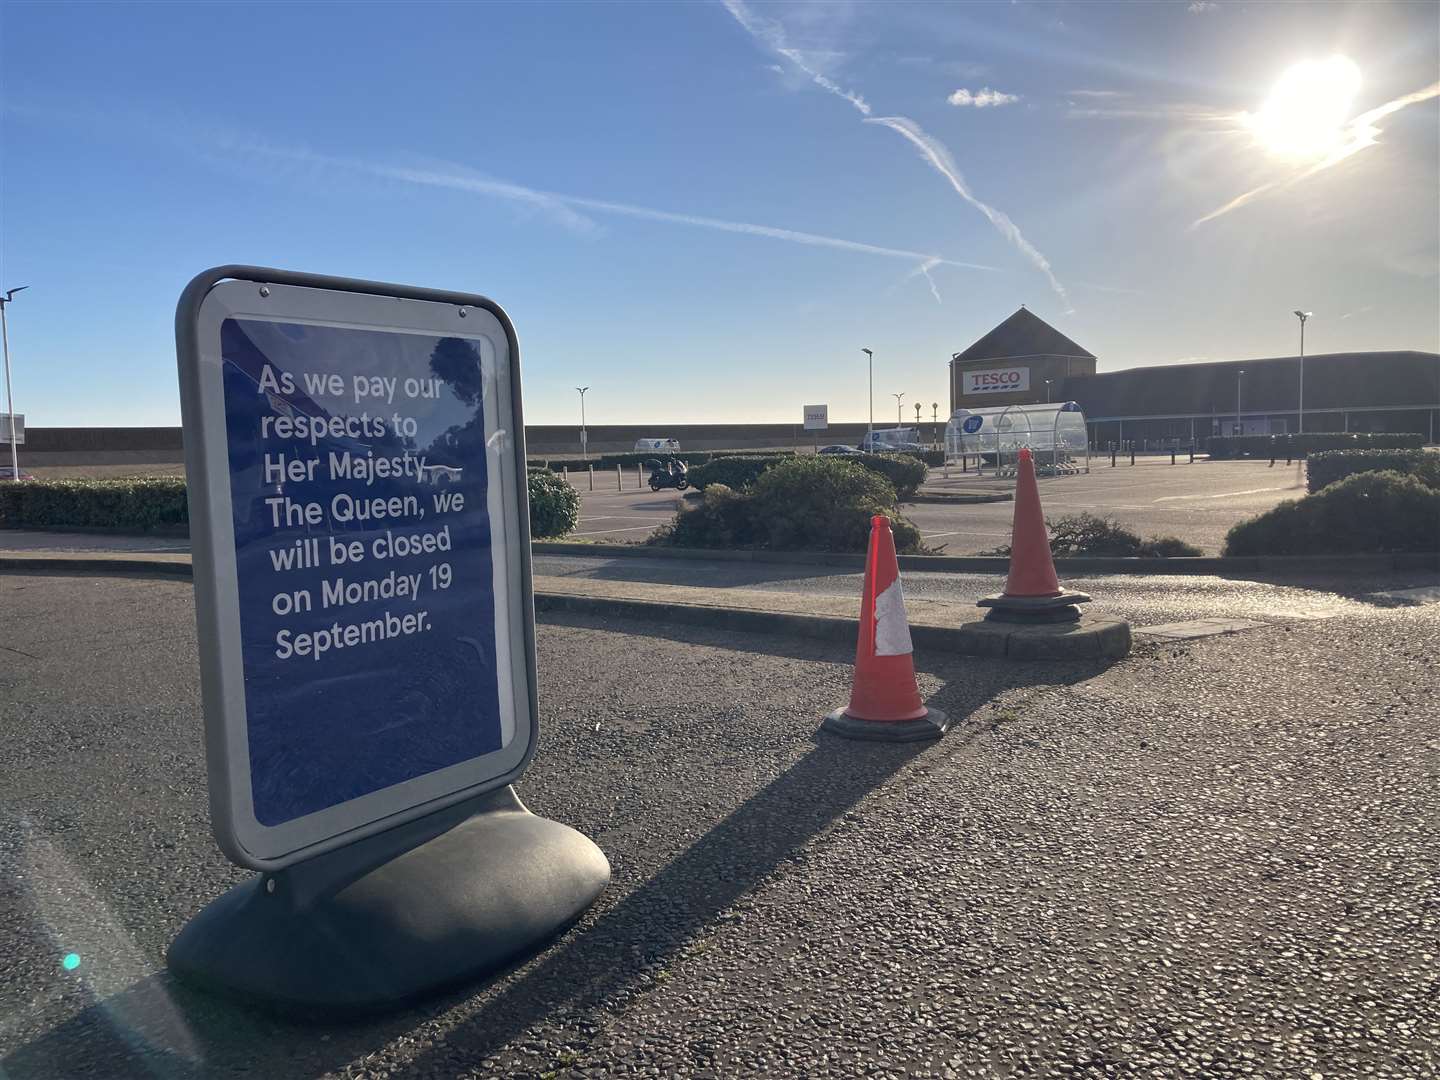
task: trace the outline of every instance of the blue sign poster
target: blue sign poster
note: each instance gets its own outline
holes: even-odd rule
[[[262,869],[284,864],[516,778],[533,751],[533,624],[529,599],[522,435],[508,326],[488,310],[322,290],[226,282],[210,289],[195,311],[196,356],[182,369],[213,814],[220,844],[237,862]]]
[[[226,319],[220,329],[253,804],[260,824],[277,825],[501,748],[501,735],[493,628],[494,608],[480,358],[476,344],[462,339],[292,323]]]

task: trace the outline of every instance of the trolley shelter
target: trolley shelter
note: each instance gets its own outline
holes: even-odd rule
[[[947,423],[945,449],[947,465],[973,459],[979,469],[993,468],[999,476],[1014,475],[1018,450],[1029,447],[1040,475],[1067,475],[1089,472],[1089,446],[1084,413],[1075,401],[1059,403],[1016,405],[971,410],[958,408]]]

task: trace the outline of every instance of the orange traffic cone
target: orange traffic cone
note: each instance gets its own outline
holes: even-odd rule
[[[1040,500],[1032,452],[1023,447],[1018,454],[1010,563],[1005,590],[1002,594],[982,599],[977,605],[989,609],[986,618],[1014,622],[1058,622],[1079,620],[1081,611],[1076,605],[1090,600],[1089,595],[1061,588],[1055,568]]]
[[[847,737],[892,741],[906,741],[939,737],[949,724],[942,711],[926,707],[921,699],[913,665],[913,650],[889,518],[877,514],[873,519],[865,573],[852,693],[849,705],[828,715],[821,727]]]

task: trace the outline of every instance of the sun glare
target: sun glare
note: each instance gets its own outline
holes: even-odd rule
[[[1335,153],[1348,141],[1347,127],[1361,80],[1359,67],[1347,57],[1336,55],[1324,60],[1306,61],[1295,64],[1283,73],[1259,112],[1245,116],[1246,124],[1263,147],[1272,154],[1298,161],[1316,161]]]

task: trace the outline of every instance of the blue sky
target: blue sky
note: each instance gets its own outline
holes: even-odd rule
[[[876,415],[887,416],[895,393],[945,407],[945,361],[1023,303],[1100,356],[1101,368],[1293,353],[1296,306],[1312,310],[1308,351],[1440,347],[1437,100],[1440,36],[1433,4],[1084,3],[850,4],[40,4],[7,2],[0,14],[0,288],[29,285],[9,310],[17,408],[32,425],[177,424],[173,305],[187,279],[211,264],[241,262],[487,293],[508,309],[520,333],[529,421],[569,423],[578,410],[573,386],[586,384],[589,421],[797,420],[803,403],[827,402],[834,419],[865,418],[864,345],[876,350]],[[1308,84],[1264,110],[1281,75],[1308,61]]]

